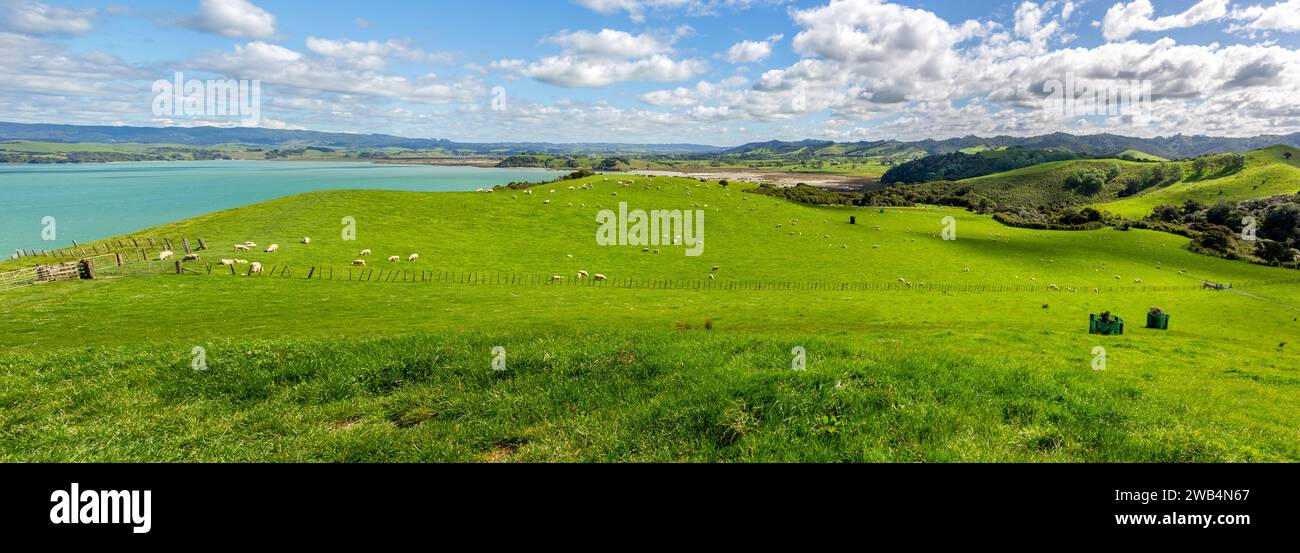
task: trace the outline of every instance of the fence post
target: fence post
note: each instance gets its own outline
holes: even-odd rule
[[[118,267],[120,267],[124,264],[122,254],[119,252],[115,252],[116,263]]]

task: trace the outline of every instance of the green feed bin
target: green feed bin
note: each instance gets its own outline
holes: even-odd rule
[[[1161,312],[1160,313],[1153,312],[1148,313],[1146,329],[1167,330],[1169,329],[1170,314]]]
[[[1118,317],[1112,317],[1107,321],[1103,321],[1101,316],[1094,314],[1090,316],[1090,334],[1096,335],[1115,336],[1124,335],[1124,323],[1122,319]]]

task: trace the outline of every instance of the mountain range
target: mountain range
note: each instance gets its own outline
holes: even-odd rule
[[[69,143],[144,144],[171,144],[200,147],[234,144],[258,147],[297,148],[312,146],[362,150],[397,148],[416,150],[438,150],[457,155],[511,155],[527,153],[547,154],[716,156],[797,158],[907,156],[944,154],[974,148],[1018,147],[1065,150],[1092,155],[1113,154],[1134,150],[1169,159],[1191,158],[1207,154],[1250,151],[1281,144],[1300,147],[1300,133],[1242,138],[1178,135],[1166,137],[1140,138],[1111,134],[1077,135],[1062,133],[1025,137],[1002,136],[990,137],[969,136],[942,140],[901,141],[889,140],[844,143],[818,140],[756,142],[732,148],[693,144],[556,143],[532,142],[469,143],[440,139],[409,138],[383,134],[359,134],[251,128],[89,126],[0,122],[0,141],[24,140]]]

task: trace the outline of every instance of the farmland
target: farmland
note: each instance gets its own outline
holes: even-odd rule
[[[638,177],[629,186],[602,176],[492,194],[335,191],[299,195],[143,230],[132,235],[204,238],[211,247],[184,277],[161,264],[150,274],[41,285],[5,293],[0,304],[0,460],[16,461],[1292,461],[1300,459],[1297,374],[1296,272],[1193,255],[1178,236],[1145,231],[1045,232],[1003,227],[987,217],[949,208],[813,208],[746,193],[749,185]],[[679,247],[600,246],[595,240],[596,212],[625,202],[633,209],[692,209],[705,213],[706,246],[702,257],[687,257]],[[374,250],[367,269],[423,276],[403,283],[320,278],[347,274],[361,249]],[[1125,337],[1088,336],[1088,313],[1112,311],[1129,321]],[[238,276],[206,264],[236,256],[290,272],[256,277]],[[1151,305],[1175,315],[1169,333],[1140,328]],[[447,274],[531,276],[464,285]],[[1199,290],[1203,280],[1238,284],[1242,293]],[[610,284],[575,280],[578,270],[609,275]],[[805,348],[807,371],[792,370],[792,349]],[[341,239],[342,218],[356,220],[356,241]],[[504,372],[491,367],[497,345],[509,352]],[[195,346],[205,348],[206,370],[193,370]],[[1106,370],[1095,370],[1097,346],[1106,348]],[[955,222],[956,240],[941,239],[949,216]],[[232,244],[260,243],[255,252],[235,254]],[[388,263],[416,252],[420,261]]]

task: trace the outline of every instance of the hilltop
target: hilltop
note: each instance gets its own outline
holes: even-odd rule
[[[1139,218],[1150,214],[1155,207],[1162,205],[1182,206],[1186,201],[1195,201],[1209,205],[1219,202],[1234,202],[1300,193],[1300,148],[1278,145],[1246,154],[1245,167],[1228,175],[1197,178],[1189,163],[1186,171],[1188,179],[1165,187],[1153,189],[1145,193],[1113,202],[1098,204],[1096,208],[1133,218]]]

